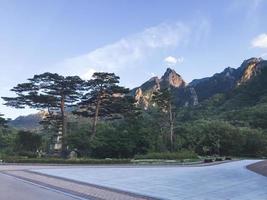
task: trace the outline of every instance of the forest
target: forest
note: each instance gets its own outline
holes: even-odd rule
[[[67,158],[71,151],[75,151],[80,158],[159,158],[163,157],[174,158],[178,156],[186,158],[194,158],[198,156],[210,156],[267,157],[267,82],[266,78],[267,72],[266,67],[262,73],[248,82],[225,93],[219,93],[194,106],[178,106],[174,99],[175,92],[171,86],[163,88],[153,93],[153,97],[148,108],[144,109],[138,104],[128,88],[119,85],[120,78],[113,73],[100,72],[94,73],[92,79],[86,81],[77,76],[63,76],[58,74],[48,73],[37,75],[11,89],[14,93],[15,97],[2,97],[6,105],[18,109],[33,108],[43,112],[40,128],[33,130],[21,130],[10,127],[8,121],[1,114],[0,121],[0,156],[22,156],[30,158],[40,157],[60,157]],[[54,147],[59,144],[59,148]]]

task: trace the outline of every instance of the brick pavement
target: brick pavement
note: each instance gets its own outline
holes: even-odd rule
[[[2,173],[21,179],[27,181],[49,188],[54,189],[80,197],[92,200],[151,200],[155,198],[147,197],[141,195],[127,192],[95,185],[69,180],[41,174],[35,172],[31,172],[26,170],[13,170],[11,171],[2,171]]]

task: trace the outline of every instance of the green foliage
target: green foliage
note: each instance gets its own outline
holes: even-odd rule
[[[241,109],[228,111],[224,112],[220,114],[220,118],[222,118],[230,122],[235,125],[248,126],[254,128],[260,128],[266,130],[267,130],[267,103],[259,103],[261,104],[257,104],[254,106],[246,107]]]
[[[133,157],[136,153],[145,153],[147,150],[149,145],[147,139],[143,133],[136,130],[132,129],[132,125],[124,121],[125,122],[118,123],[102,124],[99,126],[99,130],[97,134],[98,135],[92,143],[91,146],[91,156],[99,158],[129,158]]]
[[[74,150],[74,148],[77,152],[79,157],[80,156],[89,156],[90,148],[90,138],[91,132],[89,132],[88,127],[91,126],[89,122],[83,118],[78,118],[78,121],[73,121],[68,123],[68,128],[67,143],[70,149]]]
[[[16,135],[16,131],[12,129],[6,128],[0,128],[0,154],[6,154],[13,155],[14,153],[14,146]]]
[[[9,163],[29,163],[34,164],[32,163],[45,164],[99,164],[129,164],[131,160],[127,159],[91,159],[87,158],[71,160],[66,159],[54,158],[36,158],[10,157],[3,157],[4,162]]]
[[[34,157],[36,150],[41,148],[48,153],[52,142],[53,135],[58,133],[58,129],[64,120],[66,130],[65,141],[70,150],[77,150],[79,157],[108,158],[168,159],[195,159],[199,155],[241,156],[256,157],[267,156],[267,67],[257,76],[248,82],[237,87],[232,91],[215,95],[193,107],[176,107],[171,88],[161,90],[153,94],[153,101],[157,106],[152,106],[147,110],[141,111],[134,106],[134,99],[127,95],[128,89],[118,86],[119,77],[112,73],[95,73],[93,79],[83,84],[78,77],[63,77],[59,75],[47,73],[36,76],[27,83],[19,85],[12,90],[17,94],[17,98],[4,98],[9,106],[20,108],[26,106],[42,109],[48,109],[53,112],[60,113],[59,120],[55,120],[55,126],[52,130],[50,124],[45,124],[44,129],[38,134],[20,131],[17,135],[5,126],[7,122],[0,117],[0,143],[1,153],[6,152],[12,154],[16,153],[28,157]],[[27,160],[19,158],[16,162],[71,163],[100,163],[103,161],[93,160],[86,160],[70,161],[59,159],[37,159]],[[85,117],[65,115],[65,107],[73,105],[78,102],[82,89],[85,94],[81,100],[81,104],[77,105],[77,113]],[[118,163],[130,162],[128,160],[118,160]],[[102,162],[114,163],[108,159]]]
[[[81,99],[78,110],[74,111],[74,114],[83,115],[81,116],[93,118],[91,139],[94,139],[97,131],[97,125],[99,118],[112,119],[119,117],[123,113],[128,111],[131,106],[130,102],[125,101],[129,99],[124,96],[129,93],[129,89],[122,87],[118,85],[120,78],[113,73],[97,72],[93,74],[92,79],[84,83],[84,87],[85,93]]]
[[[15,150],[18,152],[30,152],[34,153],[40,148],[42,143],[41,136],[37,134],[27,131],[19,131],[15,140]]]
[[[168,149],[172,152],[174,148],[173,144],[174,134],[174,127],[176,110],[175,101],[171,86],[167,88],[161,89],[160,90],[153,93],[152,99],[153,101],[162,113],[166,115],[163,119],[167,119],[167,122],[169,130],[167,135],[169,135],[166,137],[169,137],[169,142]],[[166,123],[165,121],[164,125]]]
[[[2,114],[0,114],[0,155],[3,154],[13,154],[13,150],[15,137],[16,131],[8,127],[8,120],[4,119]]]
[[[169,109],[169,104],[174,105],[171,89],[172,88],[164,88],[166,89],[162,89],[158,91],[154,92],[152,98],[153,100],[160,109],[164,111],[168,111]]]
[[[4,118],[3,117],[3,116],[0,112],[0,128],[4,128],[7,127],[7,123],[8,121]]]
[[[247,127],[243,128],[236,127],[227,122],[223,121],[213,120],[197,120],[199,121],[189,122],[184,124],[177,128],[180,134],[177,138],[182,148],[189,149],[201,155],[215,155],[213,154],[222,155],[245,156],[267,156],[267,147],[266,149],[267,141],[266,134],[260,130],[248,128]]]
[[[84,82],[80,77],[76,76],[69,76],[65,77],[57,74],[47,72],[42,74],[33,76],[35,77],[28,79],[28,83],[22,83],[10,90],[16,93],[16,97],[2,97],[5,102],[5,105],[12,107],[19,108],[24,108],[26,107],[43,110],[47,111],[47,115],[43,123],[53,125],[57,127],[57,128],[61,127],[62,133],[62,151],[65,151],[66,144],[65,143],[66,129],[65,108],[73,105],[78,101],[81,95],[82,86]]]
[[[154,153],[150,153],[143,155],[137,155],[133,158],[138,159],[152,159],[169,160],[175,160],[192,159],[197,159],[198,157],[198,155],[192,151],[186,150],[181,150],[183,151],[176,152],[172,152]]]

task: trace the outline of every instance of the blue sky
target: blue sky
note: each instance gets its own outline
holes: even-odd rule
[[[167,67],[173,67],[188,82],[195,78],[202,78],[223,70],[226,66],[238,67],[244,59],[252,57],[267,57],[267,0],[225,0],[221,1],[207,0],[110,0],[48,0],[44,1],[38,0],[0,0],[0,92],[0,96],[8,96],[13,94],[8,91],[18,83],[23,82],[35,74],[48,71],[60,73],[64,75],[79,75],[84,78],[88,78],[94,71],[105,71],[114,72],[120,76],[122,84],[132,88],[141,84],[152,76],[163,74]],[[34,111],[28,109],[24,110],[16,110],[0,105],[0,113],[13,118],[19,115],[25,115]]]

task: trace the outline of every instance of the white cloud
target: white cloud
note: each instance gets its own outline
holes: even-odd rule
[[[210,21],[206,18],[202,18],[201,16],[201,20],[197,20],[194,22],[198,25],[195,25],[194,32],[196,33],[194,37],[195,42],[198,43],[202,41],[204,40],[202,39],[207,39],[211,31],[211,26]]]
[[[83,55],[67,59],[62,62],[57,64],[56,68],[62,71],[67,71],[71,73],[75,73],[80,72],[83,74],[87,74],[86,77],[91,74],[92,69],[99,71],[109,71],[115,72],[123,68],[136,67],[137,62],[141,62],[151,55],[157,51],[162,51],[169,48],[174,48],[187,42],[191,33],[190,27],[182,23],[163,23],[156,26],[145,29],[144,31],[121,39],[113,44],[109,44]]]
[[[164,61],[171,64],[176,64],[177,63],[177,59],[176,58],[172,56],[169,56],[165,58]]]
[[[156,26],[148,28],[141,32],[122,38],[117,41],[94,50],[86,54],[66,59],[63,61],[53,66],[53,70],[64,75],[66,74],[71,75],[79,75],[82,77],[87,79],[91,77],[92,73],[96,71],[103,71],[114,72],[121,76],[122,71],[131,71],[142,70],[154,61],[165,53],[174,50],[178,47],[186,47],[188,44],[197,43],[195,38],[200,35],[204,37],[206,35],[207,29],[211,28],[208,26],[203,26],[202,19],[200,19],[198,23],[185,24],[180,22],[174,23],[162,23]],[[176,63],[180,63],[183,62],[183,58],[176,58]],[[205,20],[204,24],[208,24],[207,20]]]
[[[87,72],[81,75],[81,78],[87,80],[91,79],[93,74],[97,71],[96,70],[91,68],[92,69],[87,70]]]
[[[263,48],[267,48],[267,35],[266,33],[262,33],[264,34],[261,34],[254,38],[251,43],[252,47]]]
[[[174,65],[180,63],[181,63],[185,60],[184,59],[183,57],[176,58],[172,56],[169,56],[165,58],[164,61],[168,64]]]

